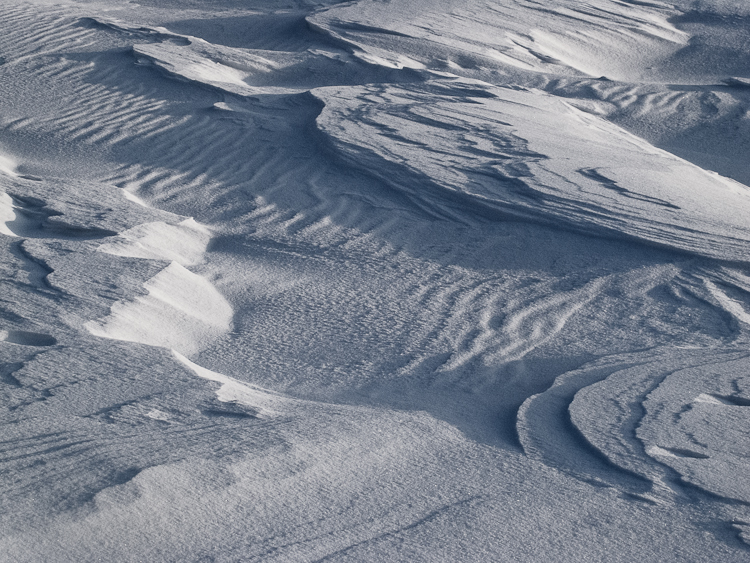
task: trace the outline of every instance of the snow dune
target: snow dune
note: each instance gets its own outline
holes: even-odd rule
[[[285,1],[189,0],[18,2],[0,1],[0,437],[0,561],[750,561],[748,462],[750,303],[750,216],[748,8],[738,1],[500,0]]]
[[[159,260],[172,260],[181,265],[187,267],[195,265],[201,262],[210,238],[210,232],[192,219],[187,219],[175,225],[159,222],[142,224],[121,233],[112,241],[104,243],[98,247],[98,251],[114,255]]]
[[[95,336],[110,338],[178,349],[188,354],[194,354],[211,341],[231,328],[232,308],[215,288],[203,278],[191,272],[176,262],[172,262],[169,266],[147,281],[144,286],[148,294],[131,302],[118,302],[113,305],[110,315],[101,320],[88,322],[85,326]]]

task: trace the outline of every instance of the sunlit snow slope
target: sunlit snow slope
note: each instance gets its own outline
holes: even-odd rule
[[[0,1],[0,539],[0,562],[622,561],[750,561],[750,7],[740,0],[354,0]]]

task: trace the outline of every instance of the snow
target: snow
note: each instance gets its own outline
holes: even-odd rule
[[[0,509],[0,562],[201,561],[750,561],[749,467],[750,374],[750,87],[748,7],[738,0],[570,0],[212,1],[4,0],[0,2]]]
[[[84,326],[95,336],[129,341],[181,350],[188,354],[195,354],[214,339],[231,329],[232,308],[217,290],[204,278],[191,272],[176,262],[172,263],[143,285],[149,294],[137,297],[132,301],[118,301],[112,305],[110,314],[102,320],[88,322]]]
[[[119,234],[110,241],[104,243],[98,247],[98,251],[118,256],[174,261],[180,265],[187,267],[197,265],[201,262],[210,238],[210,232],[192,219],[187,219],[175,225],[159,222],[140,224]]]

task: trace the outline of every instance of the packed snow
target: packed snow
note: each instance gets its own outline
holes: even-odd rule
[[[130,0],[0,0],[0,438],[0,561],[13,562],[607,561],[750,561],[750,5],[740,0]]]

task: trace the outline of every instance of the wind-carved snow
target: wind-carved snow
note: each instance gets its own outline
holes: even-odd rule
[[[276,414],[278,410],[288,407],[296,401],[282,396],[273,394],[216,372],[208,370],[192,362],[176,351],[172,351],[176,359],[195,373],[198,377],[222,384],[216,392],[219,401],[226,403],[241,404],[256,410],[256,416],[266,417]]]
[[[133,45],[133,52],[140,64],[156,66],[165,72],[182,80],[205,84],[235,94],[243,95],[270,94],[294,94],[308,91],[312,87],[343,83],[377,82],[393,75],[392,69],[400,70],[409,64],[391,64],[381,59],[360,54],[356,60],[342,41],[338,48],[327,45],[323,48],[310,49],[300,52],[259,49],[240,49],[212,43],[200,38],[174,35],[182,41],[168,40],[163,42]]]
[[[193,219],[186,219],[175,226],[162,222],[150,223],[139,225],[121,233],[116,237],[98,247],[99,251],[118,256],[174,261],[185,267],[196,265],[202,261],[211,235],[209,231]]]
[[[671,8],[661,3],[592,2],[577,0],[564,0],[550,5],[527,1],[509,3],[479,2],[464,4],[448,0],[427,3],[402,0],[387,5],[371,0],[364,0],[352,5],[337,6],[308,18],[311,23],[343,41],[348,41],[367,57],[396,62],[397,57],[409,57],[430,68],[462,73],[500,66],[501,72],[509,66],[537,72],[602,76],[624,80],[656,75],[653,69],[662,70],[663,61],[688,44],[689,35],[670,22]],[[453,17],[446,26],[444,12],[449,11]]]
[[[207,346],[210,342],[229,330],[231,326],[233,311],[231,306],[209,281],[191,272],[177,262],[173,262],[143,285],[149,294],[128,301],[115,303],[107,317],[86,323],[86,327],[91,334],[101,337],[136,342],[175,349],[186,355],[194,354]]]
[[[45,347],[54,345],[57,342],[55,338],[47,334],[24,331],[8,330],[0,330],[0,341],[27,346],[40,347]]]
[[[455,353],[443,368],[447,370],[455,369],[480,356],[487,366],[497,362],[511,362],[519,360],[536,348],[541,346],[563,330],[567,321],[592,301],[599,297],[607,282],[603,279],[595,279],[582,288],[570,292],[560,291],[552,295],[536,298],[531,306],[525,299],[509,299],[498,312],[502,311],[503,323],[499,327],[491,326],[497,322],[491,313],[491,307],[483,314],[479,325],[482,329],[479,334],[470,339],[467,350]],[[472,328],[471,333],[476,333]]]
[[[0,233],[7,236],[16,237],[15,233],[6,225],[16,219],[16,213],[14,210],[14,203],[12,198],[6,193],[0,193]]]
[[[646,446],[646,452],[652,457],[676,470],[684,480],[719,496],[744,502],[750,502],[750,487],[745,479],[737,478],[747,470],[747,451],[750,446],[750,418],[747,413],[750,406],[750,381],[747,376],[750,363],[746,357],[728,358],[671,373],[649,394],[643,404],[645,414],[637,432],[638,437]]]
[[[17,171],[17,167],[15,161],[9,157],[5,155],[0,154],[0,173],[8,176],[15,177],[18,175]]]
[[[740,322],[750,325],[750,313],[747,312],[741,303],[728,296],[709,280],[705,280],[705,284],[710,293],[726,311]]]
[[[315,94],[327,104],[317,122],[350,161],[379,171],[380,177],[407,192],[416,180],[432,187],[430,195],[417,192],[411,195],[432,202],[452,191],[472,197],[451,200],[451,213],[463,208],[473,213],[501,212],[542,221],[556,221],[584,231],[625,235],[712,257],[746,260],[750,238],[745,222],[750,213],[750,192],[654,147],[606,121],[539,92],[499,88],[464,80],[446,80],[414,85],[316,89]],[[428,107],[419,100],[428,95],[434,100]]]
[[[11,196],[4,192],[0,192],[0,233],[9,236],[16,236],[16,234],[9,228],[7,224],[15,220],[17,215],[14,209],[15,204]],[[0,173],[13,178],[18,177],[16,162],[11,158],[0,153]]]
[[[0,4],[0,419],[0,555],[13,563],[45,561],[745,561],[750,533],[748,471],[750,270],[748,264],[750,94],[747,58],[749,8],[740,2],[677,0],[671,3],[610,0],[484,1],[433,0],[268,2],[146,0],[138,3],[7,2]]]

